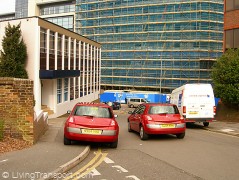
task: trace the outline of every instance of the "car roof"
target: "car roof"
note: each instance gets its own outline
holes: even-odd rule
[[[100,103],[88,102],[80,102],[75,105],[77,106],[88,106],[101,107],[109,108],[110,106],[104,103]]]

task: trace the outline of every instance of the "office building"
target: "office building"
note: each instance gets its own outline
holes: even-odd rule
[[[41,113],[43,109],[48,109],[49,117],[57,117],[61,115],[66,114],[67,110],[71,110],[76,103],[80,102],[90,102],[99,98],[100,86],[101,45],[98,43],[80,35],[38,17],[27,17],[29,18],[24,18],[0,22],[0,39],[1,43],[5,34],[5,28],[9,23],[11,26],[21,24],[21,30],[23,39],[27,47],[27,55],[26,68],[29,79],[33,80],[34,84],[34,89],[35,109],[36,116]],[[0,49],[2,49],[2,45],[0,43]]]
[[[174,89],[186,83],[212,83],[210,76],[211,68],[216,59],[222,55],[223,49],[224,0],[149,0],[106,0],[108,1],[97,0],[16,0],[18,8],[15,8],[22,13],[16,12],[16,17],[38,15],[50,21],[76,32],[102,44],[101,83],[103,89],[125,89],[154,90],[166,93],[170,93]],[[25,7],[29,7],[27,13],[20,9]]]

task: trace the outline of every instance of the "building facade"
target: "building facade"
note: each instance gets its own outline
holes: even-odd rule
[[[38,114],[46,107],[53,113],[49,117],[57,117],[64,114],[78,102],[83,101],[91,102],[99,98],[100,86],[100,76],[101,54],[101,45],[98,43],[80,35],[52,23],[37,17],[29,17],[31,18],[26,18],[0,22],[0,40],[1,42],[5,34],[5,28],[10,22],[10,25],[16,25],[21,23],[21,29],[24,42],[26,43],[28,56],[26,66],[26,71],[27,69],[29,79],[34,80],[35,113]],[[2,47],[0,43],[0,50]]]
[[[127,88],[142,89],[150,89],[165,92],[170,92],[177,87],[186,83],[211,83],[210,73],[211,68],[217,57],[221,56],[223,51],[223,10],[224,4],[223,0],[211,0],[207,1],[197,0],[165,0],[161,1],[151,0],[137,0],[102,1],[76,0],[76,32],[99,42],[102,44],[102,75],[101,82],[102,88],[109,89],[123,89]]]
[[[102,44],[101,84],[103,89],[127,89],[156,90],[165,93],[169,93],[174,89],[186,83],[212,83],[210,76],[212,66],[216,59],[222,55],[223,49],[224,0],[208,0],[208,1],[196,0],[116,0],[103,1],[99,0],[16,0],[18,6],[28,7],[27,13],[20,13],[23,16],[39,16],[98,42]],[[17,15],[20,14],[16,12],[16,17],[22,17]]]
[[[225,16],[224,22],[225,38],[224,50],[231,48],[239,48],[239,0],[225,0],[224,16]]]

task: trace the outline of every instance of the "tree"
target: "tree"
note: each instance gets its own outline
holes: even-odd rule
[[[234,106],[239,107],[239,49],[229,49],[220,57],[214,65],[212,71],[212,77],[214,85],[214,89],[216,97],[220,97],[223,103]]]
[[[20,23],[16,26],[15,25],[11,26],[8,22],[8,26],[5,27],[5,36],[3,37],[2,44],[2,49],[0,52],[0,77],[9,77],[24,78],[28,78],[27,72],[26,72],[25,68],[25,64],[27,57],[27,48],[24,42],[21,34]]]

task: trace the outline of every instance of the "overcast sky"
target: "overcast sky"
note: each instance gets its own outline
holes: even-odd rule
[[[0,0],[0,14],[8,13],[13,12],[15,12],[15,0]]]

